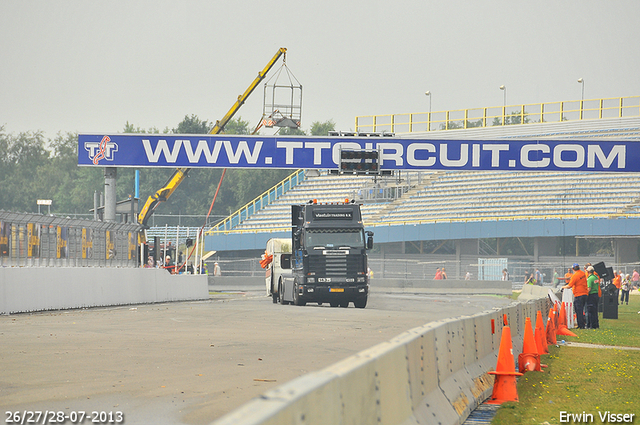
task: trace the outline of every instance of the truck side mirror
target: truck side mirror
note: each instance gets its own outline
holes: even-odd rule
[[[368,231],[366,232],[367,238],[367,249],[370,250],[373,248],[373,237],[374,233],[372,231]]]

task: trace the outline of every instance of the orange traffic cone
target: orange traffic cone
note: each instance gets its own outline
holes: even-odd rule
[[[519,372],[523,373],[527,371],[541,371],[540,358],[534,337],[530,318],[528,316],[525,320],[524,339],[522,352],[518,357]]]
[[[558,328],[563,326],[567,328],[567,320],[565,303],[562,303],[560,307],[560,312],[558,318]]]
[[[539,309],[537,312],[536,325],[534,333],[536,345],[538,352],[538,354],[543,355],[549,354],[544,323],[542,317],[541,311]]]
[[[546,336],[548,345],[549,344],[553,344],[553,345],[557,344],[556,333],[555,323],[556,319],[556,313],[553,309],[549,313],[549,319],[547,322]]]
[[[567,320],[566,311],[564,303],[563,303],[561,307],[559,320],[559,324],[556,330],[556,335],[577,336],[577,335],[569,330],[567,326]]]
[[[499,349],[498,359],[495,371],[487,372],[495,376],[493,390],[491,398],[485,403],[492,404],[501,404],[508,401],[519,401],[517,391],[517,387],[516,376],[521,376],[522,374],[515,371],[515,366],[514,361],[510,328],[509,326],[505,326],[502,331],[501,342]]]

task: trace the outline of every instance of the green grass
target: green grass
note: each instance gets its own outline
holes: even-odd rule
[[[640,351],[584,348],[564,346],[549,346],[550,355],[543,356],[542,362],[549,366],[542,372],[528,372],[518,380],[518,390],[519,402],[509,402],[502,405],[491,423],[497,425],[538,424],[560,424],[560,411],[576,414],[587,413],[593,415],[593,422],[583,420],[583,423],[609,423],[600,421],[599,411],[603,414],[607,411],[616,414],[635,414],[633,423],[640,423],[640,398],[639,394],[640,382]],[[640,296],[631,297],[629,306],[619,306],[619,320],[600,319],[600,330],[573,330],[579,337],[560,337],[567,340],[595,344],[640,347]]]
[[[600,329],[596,330],[582,329],[572,329],[571,331],[577,334],[577,337],[560,337],[568,341],[607,345],[640,347],[640,313],[640,296],[631,296],[629,305],[622,305],[618,306],[618,319],[603,319],[600,313]]]

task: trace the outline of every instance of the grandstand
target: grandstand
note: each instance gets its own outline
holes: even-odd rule
[[[363,217],[368,227],[392,223],[440,221],[445,220],[480,220],[523,219],[553,217],[600,217],[639,216],[640,196],[640,175],[590,172],[486,171],[435,171],[399,172],[394,176],[380,177],[333,175],[327,171],[307,170],[301,178],[274,201],[250,214],[244,214],[233,228],[217,226],[216,231],[270,231],[287,230],[290,225],[290,205],[316,199],[320,202],[340,202],[346,199],[354,199],[363,203]],[[534,134],[536,139],[593,137],[616,139],[621,138],[640,139],[640,117],[591,121],[533,124],[525,126],[505,126],[460,130],[429,132],[428,137],[435,139],[487,139],[522,138]],[[411,133],[410,137],[425,137],[425,134]],[[595,193],[599,202],[593,202]]]
[[[320,202],[341,202],[347,199],[355,199],[363,204],[363,218],[367,227],[398,222],[407,223],[444,220],[475,220],[525,219],[539,217],[599,217],[640,216],[640,174],[614,175],[610,173],[475,171],[445,172],[413,172],[413,186],[403,185],[400,189],[409,189],[395,200],[385,197],[371,199],[366,196],[398,184],[398,179],[354,176],[334,176],[325,171],[306,179],[274,202],[239,224],[235,229],[239,231],[267,231],[286,230],[290,225],[290,206],[316,199]],[[606,194],[605,199],[601,199],[600,194]]]
[[[271,237],[287,237],[290,233],[290,205],[316,199],[320,202],[340,202],[347,198],[362,202],[364,224],[376,233],[377,251],[383,258],[391,253],[404,256],[405,243],[418,243],[422,253],[422,242],[451,240],[456,243],[457,276],[464,272],[460,262],[464,255],[472,255],[471,263],[478,263],[478,238],[498,238],[519,237],[535,239],[535,254],[531,253],[531,261],[537,264],[545,256],[554,256],[561,236],[588,238],[609,237],[615,245],[615,262],[625,264],[638,262],[637,243],[640,232],[640,174],[624,173],[528,171],[446,171],[396,172],[395,176],[377,177],[334,175],[325,170],[307,170],[299,172],[296,184],[292,184],[275,199],[250,211],[240,210],[235,221],[230,218],[209,232],[207,244],[210,248],[238,252],[264,249],[264,242]],[[491,140],[516,138],[529,139],[640,139],[640,108],[635,115],[597,119],[490,126],[439,131],[400,133],[396,137],[426,139]]]

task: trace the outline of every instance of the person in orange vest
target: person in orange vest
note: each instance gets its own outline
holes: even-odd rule
[[[588,297],[589,291],[585,272],[581,270],[579,264],[575,263],[573,267],[574,272],[568,284],[563,286],[562,289],[572,289],[574,296],[574,308],[577,319],[578,328],[583,329],[585,328],[584,308]]]
[[[620,294],[620,292],[622,284],[622,271],[614,272],[615,276],[612,283],[617,288],[616,293],[616,297],[617,299]]]
[[[568,284],[570,281],[571,277],[573,274],[573,270],[570,268],[569,268],[567,273],[566,273],[564,278],[565,282],[565,284]]]
[[[614,274],[615,276],[612,283],[616,288],[620,289],[621,285],[621,279],[622,281],[621,275],[621,271],[618,271],[614,272]]]

